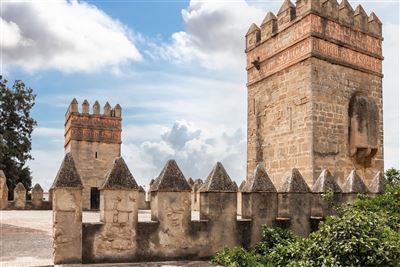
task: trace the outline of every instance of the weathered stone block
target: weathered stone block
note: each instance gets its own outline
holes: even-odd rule
[[[311,216],[315,218],[323,218],[334,214],[333,205],[341,203],[342,199],[342,191],[340,187],[336,182],[336,180],[331,173],[327,170],[323,170],[313,186],[311,190],[312,190]]]
[[[32,201],[32,205],[36,208],[40,208],[42,206],[43,200],[43,190],[39,184],[36,184],[33,188],[31,194]]]
[[[6,182],[6,177],[3,171],[1,169],[0,171],[0,209],[4,209],[7,208],[8,204],[8,188]]]
[[[17,209],[24,209],[26,204],[26,190],[22,183],[18,183],[14,189],[14,207]]]
[[[285,181],[281,187],[278,191],[278,219],[290,219],[290,229],[298,235],[306,237],[310,233],[311,203],[311,194],[310,190],[300,173],[297,169],[293,169],[287,173],[284,180]]]
[[[238,238],[235,234],[231,234],[237,232],[237,224],[236,220],[237,214],[237,192],[238,188],[234,184],[221,163],[218,162],[213,169],[200,189],[200,220],[208,220],[210,224],[209,234],[210,242],[210,253],[214,253],[218,250],[225,246],[232,247],[238,243]]]
[[[82,228],[82,190],[79,188],[75,189],[69,188],[68,189],[62,188],[54,188],[53,192],[55,204],[53,207],[53,260],[55,264],[81,263],[82,255],[82,234],[81,236]],[[61,203],[66,202],[66,205]]]
[[[262,226],[265,225],[272,227],[277,216],[277,194],[276,189],[269,177],[262,164],[258,164],[256,169],[252,178],[247,181],[242,190],[242,218],[247,219],[251,219],[250,247],[261,241],[262,233]]]

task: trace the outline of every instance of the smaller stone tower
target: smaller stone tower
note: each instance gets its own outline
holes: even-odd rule
[[[104,107],[103,113],[100,112],[100,104],[96,101],[93,107],[93,114],[89,113],[89,104],[86,99],[82,105],[82,112],[79,112],[77,99],[73,99],[66,113],[65,120],[65,142],[64,147],[67,154],[69,151],[75,160],[77,170],[82,180],[83,186],[83,209],[98,209],[100,202],[100,194],[98,189],[102,186],[107,171],[111,166],[113,161],[116,157],[120,157],[121,147],[121,108],[118,104],[112,109],[108,101]]]

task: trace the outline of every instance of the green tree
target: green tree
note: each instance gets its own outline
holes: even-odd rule
[[[12,192],[17,183],[21,182],[28,191],[31,187],[31,173],[29,167],[25,166],[28,160],[33,159],[30,153],[31,149],[31,135],[36,122],[30,115],[31,110],[35,103],[36,96],[33,92],[32,88],[28,87],[20,80],[15,81],[11,88],[8,88],[7,81],[0,75],[0,167],[4,172],[7,178],[7,184],[10,193],[8,197],[12,197]]]

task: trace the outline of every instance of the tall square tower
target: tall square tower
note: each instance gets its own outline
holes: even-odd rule
[[[86,99],[82,105],[82,112],[78,112],[78,103],[76,99],[73,99],[65,116],[65,142],[64,144],[65,152],[71,152],[75,162],[77,170],[81,178],[83,185],[83,209],[98,209],[100,198],[98,189],[104,182],[106,173],[111,166],[113,161],[116,157],[120,157],[121,151],[121,108],[118,104],[112,109],[108,102],[104,105],[103,114],[100,114],[100,106],[97,100],[93,106],[93,113],[89,115],[89,104]]]
[[[295,5],[288,0],[285,0],[277,15],[269,12],[259,27],[253,23],[246,36],[248,107],[248,138],[247,171],[248,178],[254,170],[257,163],[264,162],[272,180],[279,185],[285,172],[294,167],[298,168],[311,186],[322,170],[327,168],[342,182],[353,168],[368,182],[379,171],[383,169],[382,59],[382,24],[373,12],[368,17],[360,4],[354,11],[347,0],[342,0],[340,6],[336,0],[297,0]]]

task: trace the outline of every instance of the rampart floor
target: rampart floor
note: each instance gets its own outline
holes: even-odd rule
[[[52,211],[35,211],[31,210],[17,211],[11,211],[5,210],[0,212],[0,267],[52,266],[51,253],[52,217]],[[112,266],[136,266],[168,267],[177,266],[205,267],[211,266],[205,262],[169,262],[167,263],[152,263],[122,264],[94,265],[107,267]],[[99,212],[83,212],[83,222],[99,222]],[[141,210],[139,213],[139,221],[150,221],[150,210]],[[198,218],[198,213],[192,213],[192,219]]]

